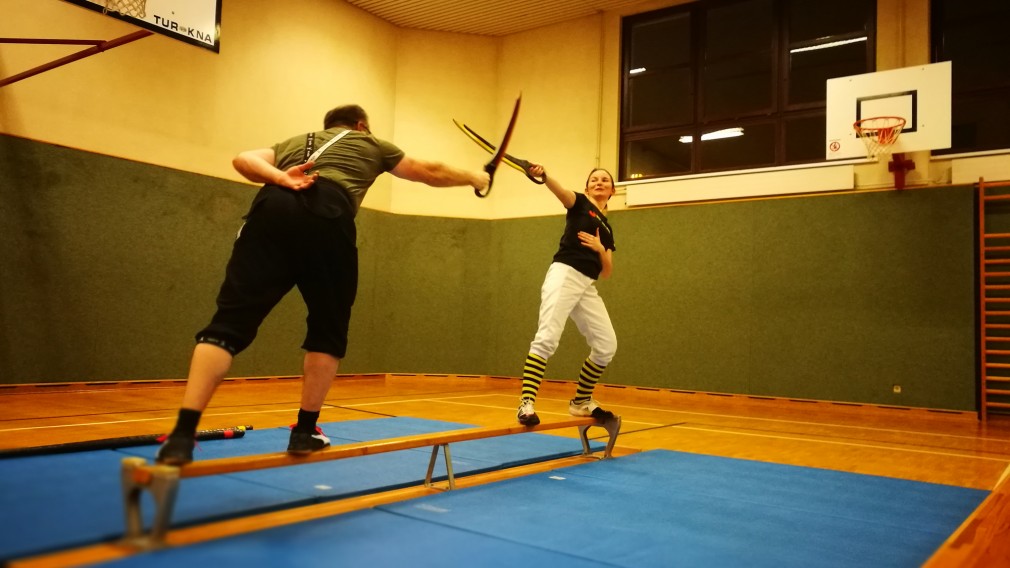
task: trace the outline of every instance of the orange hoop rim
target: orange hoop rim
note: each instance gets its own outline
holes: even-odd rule
[[[869,117],[858,120],[853,123],[853,128],[861,135],[865,134],[869,135],[891,130],[903,130],[907,122],[905,118],[896,116],[877,116],[875,117]],[[873,125],[867,124],[874,121],[888,121],[884,124],[880,125]]]
[[[895,116],[875,116],[858,120],[853,123],[853,127],[858,137],[865,143],[868,158],[872,158],[880,155],[889,153],[891,147],[897,140],[906,125],[906,119]]]

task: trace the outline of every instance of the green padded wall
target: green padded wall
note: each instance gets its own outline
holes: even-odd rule
[[[232,240],[256,188],[251,186],[5,136],[0,138],[0,220],[4,269],[0,275],[0,371],[4,383],[172,378],[185,376],[194,335],[209,319]],[[301,364],[299,303],[297,296],[285,299],[277,317],[269,319],[255,345],[236,364],[235,372],[249,375],[257,370],[297,374]],[[290,349],[270,349],[273,344],[283,344]]]
[[[974,289],[972,199],[970,188],[945,188],[753,201],[615,213],[617,231],[624,229],[622,271],[614,278],[611,299],[625,350],[652,359],[647,370],[633,357],[618,356],[612,367],[615,375],[651,373],[648,383],[671,388],[960,409],[974,407]],[[901,395],[893,392],[894,384],[902,387]]]
[[[829,195],[617,211],[611,214],[618,248],[613,278],[598,284],[618,332],[619,352],[602,380],[608,383],[730,393],[967,410],[975,406],[974,212],[971,187]],[[209,318],[234,234],[256,189],[252,186],[0,135],[0,255],[0,383],[15,383],[177,378],[185,376],[193,335]],[[518,376],[536,325],[540,286],[564,225],[561,207],[557,216],[489,221],[394,215],[365,209],[358,215],[361,279],[351,326],[350,348],[341,372],[455,373]],[[300,373],[304,309],[294,292],[269,316],[253,346],[236,360],[232,376]],[[589,349],[571,323],[546,377],[573,380]]]
[[[484,255],[488,236],[485,224],[461,219],[402,216],[362,209],[358,216],[359,254],[361,269],[358,298],[353,312],[348,354],[343,369],[348,372],[458,373],[463,374],[483,373],[486,342],[480,329],[488,309],[488,287],[495,274],[483,264],[491,259]]]

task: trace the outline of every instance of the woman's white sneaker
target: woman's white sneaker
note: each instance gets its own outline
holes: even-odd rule
[[[614,418],[614,414],[601,408],[595,399],[591,398],[585,401],[577,402],[574,399],[570,400],[569,409],[570,416],[591,417],[602,422]]]
[[[520,424],[527,426],[534,426],[539,424],[540,420],[536,413],[535,413],[533,400],[526,398],[522,399],[517,412],[517,419]]]

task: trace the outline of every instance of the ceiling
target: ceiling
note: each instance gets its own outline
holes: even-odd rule
[[[345,0],[349,3],[399,27],[424,30],[495,36],[504,36],[639,3],[643,0],[510,0],[506,2],[499,0]]]

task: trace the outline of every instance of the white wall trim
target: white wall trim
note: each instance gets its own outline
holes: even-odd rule
[[[627,182],[622,183],[626,188],[627,207],[697,201],[701,201],[850,190],[855,188],[855,164],[865,163],[864,159],[827,163],[809,164],[770,169],[729,172]]]
[[[1010,154],[998,154],[959,158],[951,160],[951,182],[956,185],[977,183],[980,177],[988,181],[1005,181],[1010,180]]]

